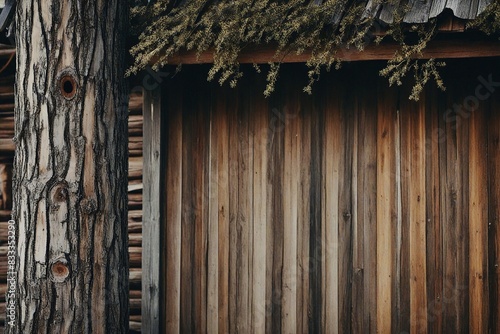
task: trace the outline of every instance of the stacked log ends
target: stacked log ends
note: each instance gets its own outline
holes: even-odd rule
[[[130,333],[141,333],[141,283],[142,271],[141,267],[142,251],[142,192],[143,188],[142,179],[142,169],[143,153],[142,148],[143,140],[143,116],[142,112],[143,104],[142,92],[135,91],[130,95],[129,106],[129,183],[128,187],[129,207],[128,219],[129,235],[129,254],[130,276],[129,290],[130,294]]]
[[[12,164],[0,164],[0,210],[10,210],[12,207]]]

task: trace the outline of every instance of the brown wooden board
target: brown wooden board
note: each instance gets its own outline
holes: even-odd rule
[[[480,71],[465,76],[460,72],[444,76],[453,80],[445,93],[426,88],[419,102],[408,101],[410,86],[387,88],[385,81],[376,76],[376,64],[348,64],[345,69],[328,76],[317,85],[314,96],[302,95],[301,66],[287,65],[272,97],[266,100],[260,93],[265,78],[249,71],[234,90],[206,83],[198,67],[187,67],[172,84],[168,113],[170,122],[169,146],[182,142],[182,158],[167,161],[167,169],[180,174],[167,192],[167,224],[175,227],[175,212],[181,212],[180,242],[176,243],[180,272],[166,275],[168,290],[179,274],[179,331],[209,332],[304,333],[331,332],[433,332],[440,333],[490,330],[498,326],[494,313],[498,304],[496,201],[498,119],[492,111],[493,100],[479,104],[477,114],[457,120],[448,110],[475,92]],[[181,203],[168,202],[168,194],[174,197],[176,187],[182,189]],[[365,82],[377,84],[375,90]],[[196,90],[196,99],[189,91]]]

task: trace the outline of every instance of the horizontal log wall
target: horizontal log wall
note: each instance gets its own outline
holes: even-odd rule
[[[302,93],[305,74],[303,65],[283,65],[276,91],[270,99],[263,98],[264,77],[248,70],[235,90],[205,82],[207,67],[187,66],[166,85],[163,100],[168,110],[165,220],[163,285],[165,326],[168,333],[352,333],[499,332],[499,242],[500,114],[500,73],[492,72],[495,62],[451,61],[445,73],[447,91],[442,93],[431,87],[425,91],[418,103],[408,101],[411,86],[388,88],[386,80],[377,76],[381,63],[346,64],[342,71],[324,75],[314,89],[312,97]]]

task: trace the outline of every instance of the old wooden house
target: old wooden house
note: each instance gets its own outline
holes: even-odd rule
[[[170,59],[172,65],[183,63],[182,71],[163,81],[162,86],[145,94],[144,125],[144,185],[142,325],[146,333],[192,333],[413,333],[500,332],[499,294],[500,136],[500,45],[498,39],[465,30],[466,22],[478,16],[488,1],[435,1],[409,1],[405,21],[410,27],[437,17],[439,33],[419,57],[445,59],[447,66],[441,70],[447,91],[428,85],[421,94],[419,102],[410,101],[412,80],[404,80],[402,86],[391,87],[379,73],[396,50],[391,42],[365,46],[365,51],[343,50],[343,68],[323,75],[309,96],[302,91],[307,82],[306,53],[284,55],[275,93],[265,99],[265,75],[254,72],[252,64],[265,64],[273,60],[274,48],[268,45],[245,48],[238,57],[244,75],[235,89],[206,81],[214,53],[183,52]],[[382,23],[391,21],[388,5],[381,5],[373,12]]]
[[[131,331],[147,333],[411,333],[500,332],[500,221],[500,44],[497,38],[465,30],[466,23],[479,15],[490,1],[429,0],[405,2],[410,8],[404,19],[408,25],[417,25],[437,17],[439,33],[419,57],[445,59],[447,66],[441,70],[447,91],[441,92],[432,84],[425,87],[418,102],[408,100],[413,83],[406,79],[401,86],[391,87],[379,73],[398,46],[392,43],[370,44],[362,51],[342,49],[342,69],[323,74],[310,95],[302,92],[307,82],[307,53],[284,56],[274,94],[265,99],[266,76],[255,72],[252,64],[266,64],[273,59],[274,46],[256,45],[243,50],[239,58],[244,74],[235,89],[206,80],[213,58],[210,52],[199,55],[188,52],[176,55],[155,80],[138,81],[131,95],[129,126],[129,216]],[[13,151],[13,115],[14,49],[0,47],[0,313],[5,313],[6,228],[10,211],[8,190]],[[390,7],[380,5],[373,12],[379,23],[391,22]],[[182,71],[175,74],[175,65],[183,63]]]

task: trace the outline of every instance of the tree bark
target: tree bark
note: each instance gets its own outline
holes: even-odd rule
[[[17,70],[16,83],[14,189],[13,219],[17,226],[17,289],[15,297],[8,300],[16,302],[16,316],[13,322],[8,316],[6,324],[7,333],[128,333],[127,172],[127,88],[124,79],[126,45],[125,40],[128,21],[128,1],[110,0],[33,0],[18,2],[16,14]]]

